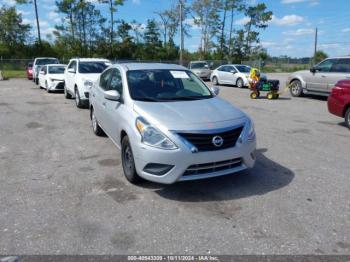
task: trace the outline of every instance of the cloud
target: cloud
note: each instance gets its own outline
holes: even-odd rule
[[[14,0],[0,0],[0,5],[12,6],[16,5],[16,1]]]
[[[61,20],[57,12],[53,11],[50,11],[47,15],[48,19],[57,23],[61,21]]]
[[[290,26],[298,24],[304,21],[304,18],[298,15],[292,14],[293,15],[288,15],[281,17],[283,18],[278,18],[278,17],[273,15],[272,18],[271,23],[279,26],[283,26],[285,25]]]
[[[237,25],[243,25],[247,24],[250,20],[251,19],[247,17],[243,17],[243,18],[236,20],[235,23]]]
[[[190,28],[197,30],[201,28],[195,23],[195,18],[188,18],[186,19],[185,19],[184,23],[190,26],[192,27]]]
[[[30,24],[30,26],[33,22],[34,21],[26,18],[23,18],[22,21],[23,24]]]
[[[29,11],[19,10],[18,8],[17,12],[23,16],[27,16],[31,14],[31,12]]]
[[[132,3],[138,5],[141,3],[141,0],[132,0]]]
[[[345,28],[341,31],[344,33],[346,33],[350,32],[350,28]]]
[[[296,36],[311,35],[315,33],[315,30],[314,29],[306,28],[300,28],[300,29],[290,31],[286,31],[282,33],[285,35],[294,36]]]

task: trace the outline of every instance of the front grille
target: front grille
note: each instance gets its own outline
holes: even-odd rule
[[[65,89],[64,88],[64,82],[61,82],[57,84],[56,89],[61,90]]]
[[[187,169],[183,175],[184,176],[199,175],[217,172],[220,171],[232,169],[236,167],[238,167],[242,165],[242,160],[241,158],[238,158],[234,159],[217,162],[209,163],[192,165],[189,167]]]
[[[234,147],[243,129],[243,126],[236,128],[235,128],[228,131],[209,134],[198,133],[177,133],[197,148],[199,152],[204,151],[209,151],[220,150],[232,147]],[[218,136],[222,138],[223,142],[221,146],[215,146],[213,142],[213,138],[215,137]]]

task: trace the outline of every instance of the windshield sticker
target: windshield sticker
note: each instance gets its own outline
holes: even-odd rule
[[[189,78],[188,74],[184,71],[170,71],[170,72],[174,78],[180,78],[187,79]]]

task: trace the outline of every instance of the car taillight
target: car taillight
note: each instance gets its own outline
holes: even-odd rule
[[[343,93],[343,89],[337,86],[335,86],[332,90],[332,95],[341,95]]]

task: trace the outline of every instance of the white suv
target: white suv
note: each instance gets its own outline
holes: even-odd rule
[[[107,66],[112,65],[110,61],[106,59],[90,58],[75,58],[71,59],[65,71],[64,76],[65,85],[64,90],[65,97],[68,99],[71,98],[75,98],[76,104],[79,108],[85,107],[88,105],[90,89],[93,83],[97,80],[101,73]]]

